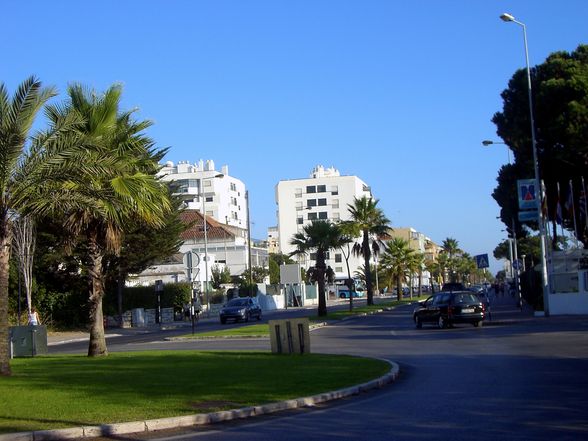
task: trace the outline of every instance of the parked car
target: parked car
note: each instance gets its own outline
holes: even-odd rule
[[[262,319],[262,310],[256,300],[250,297],[245,297],[241,298],[234,298],[228,301],[221,309],[219,315],[221,324],[225,324],[228,319],[233,319],[237,322],[241,320],[248,321],[256,317],[258,321]]]
[[[431,323],[436,324],[440,328],[444,328],[449,327],[456,323],[468,323],[472,324],[476,327],[481,326],[486,315],[486,309],[484,304],[475,294],[470,291],[442,291],[433,295],[426,300],[419,302],[419,306],[413,311],[413,318],[417,328],[422,328],[423,323]]]
[[[338,293],[339,298],[346,299],[350,298],[350,290],[348,289],[340,289],[339,288]],[[359,298],[364,297],[365,293],[364,292],[352,291],[353,298]]]

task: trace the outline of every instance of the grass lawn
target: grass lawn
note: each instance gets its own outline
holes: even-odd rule
[[[315,394],[361,383],[382,375],[389,370],[389,365],[383,361],[345,356],[311,354],[289,356],[272,354],[268,352],[194,351],[153,351],[149,352],[115,353],[103,358],[90,358],[83,356],[48,356],[13,359],[12,364],[13,376],[0,378],[0,433],[70,427],[186,415],[260,404]]]

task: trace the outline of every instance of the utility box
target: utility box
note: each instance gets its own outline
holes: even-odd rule
[[[286,320],[269,320],[271,349],[273,353],[292,354],[301,354],[310,353],[310,345],[309,322],[309,318],[295,318]]]
[[[38,355],[44,355],[48,353],[47,344],[47,331],[46,326],[38,325],[40,326],[17,326],[9,328],[9,334],[12,357],[32,357]]]

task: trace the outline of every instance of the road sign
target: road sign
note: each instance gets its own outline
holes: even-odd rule
[[[524,210],[533,209],[537,209],[537,192],[535,187],[536,181],[533,179],[526,179],[522,180],[517,180],[518,192],[518,197],[519,209]]]
[[[477,267],[481,269],[482,268],[487,268],[489,267],[489,263],[488,254],[480,254],[482,255],[477,255],[475,256]]]
[[[519,211],[518,216],[519,221],[522,222],[526,222],[537,221],[538,219],[538,211],[535,209],[536,210]]]

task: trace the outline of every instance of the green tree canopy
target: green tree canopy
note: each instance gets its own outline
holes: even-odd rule
[[[543,63],[532,68],[531,75],[538,158],[541,179],[545,182],[547,201],[547,214],[550,221],[555,223],[557,201],[567,201],[570,191],[569,181],[572,180],[572,195],[576,210],[562,210],[565,229],[574,230],[573,214],[575,214],[580,240],[588,246],[585,206],[582,197],[582,178],[588,179],[588,45],[579,45],[577,49],[570,53],[562,51],[551,54]],[[517,219],[517,202],[516,179],[533,179],[534,175],[526,69],[519,69],[510,80],[507,89],[502,92],[503,109],[495,114],[492,120],[497,128],[497,133],[513,152],[514,161],[512,165],[502,167],[497,177],[498,185],[492,195],[501,208],[501,220],[510,228],[513,219]],[[526,235],[526,230],[516,222],[517,238]],[[537,223],[528,226],[537,230]],[[557,188],[558,182],[560,186],[559,196]],[[581,216],[582,206],[585,212]]]
[[[30,77],[19,86],[13,96],[9,95],[4,83],[0,83],[0,375],[9,376],[11,372],[9,355],[8,320],[8,305],[10,246],[12,235],[12,216],[16,213],[27,211],[32,214],[36,214],[34,209],[39,197],[37,190],[43,183],[41,179],[35,179],[41,175],[47,178],[51,176],[53,170],[59,167],[61,160],[52,157],[53,162],[48,162],[49,156],[29,157],[33,159],[26,160],[26,149],[29,139],[29,133],[38,112],[56,92],[51,88],[43,88],[41,82],[34,77]],[[25,163],[29,173],[21,172]]]
[[[353,250],[355,254],[364,258],[364,266],[366,273],[367,305],[373,305],[373,288],[370,265],[371,256],[379,254],[381,242],[380,238],[388,232],[390,220],[384,215],[382,210],[377,207],[379,201],[370,197],[365,196],[361,198],[354,198],[353,204],[349,204],[348,208],[350,215],[350,223],[354,224],[354,228],[361,233],[361,240],[354,245]]]
[[[294,246],[295,250],[289,255],[303,255],[316,250],[316,262],[312,272],[312,279],[317,281],[318,288],[318,315],[323,316],[327,315],[327,311],[325,291],[325,286],[327,273],[326,260],[326,253],[331,249],[340,247],[343,242],[341,230],[338,226],[330,222],[322,220],[315,220],[304,226],[302,231],[295,234],[289,243]]]

